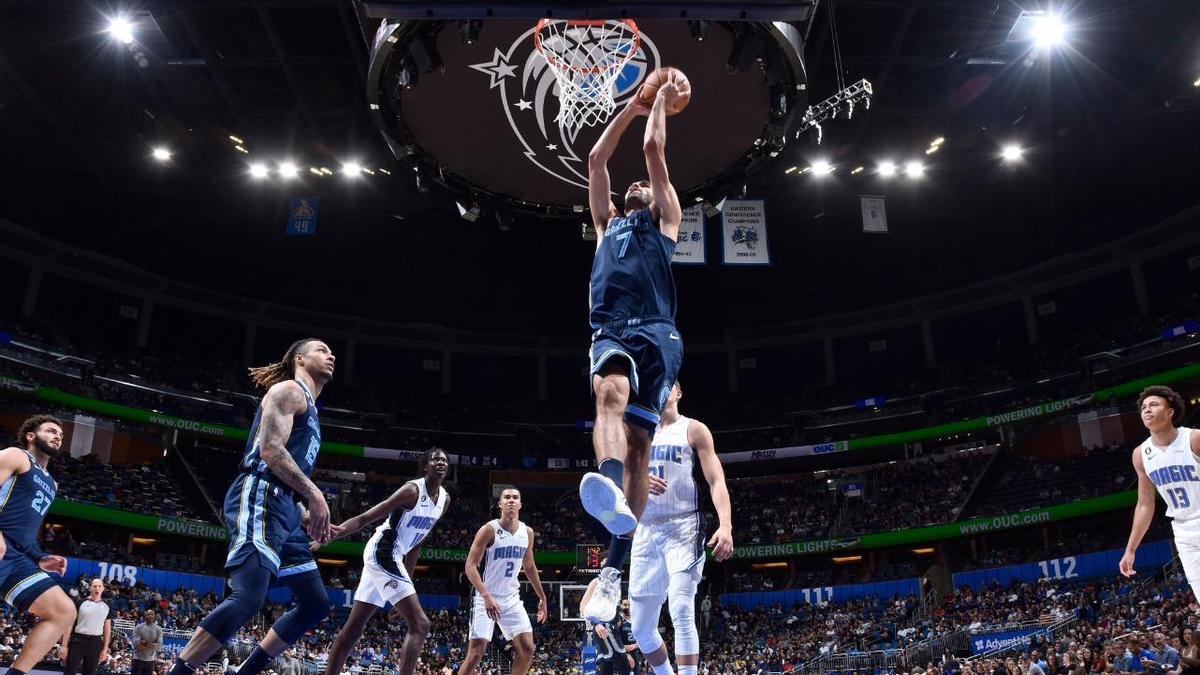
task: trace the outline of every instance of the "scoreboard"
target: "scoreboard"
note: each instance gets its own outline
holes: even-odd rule
[[[577,554],[576,557],[575,572],[581,574],[596,574],[600,572],[607,557],[608,550],[608,546],[604,544],[578,544],[576,550]]]

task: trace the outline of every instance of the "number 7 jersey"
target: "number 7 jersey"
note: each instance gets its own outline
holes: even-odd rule
[[[1145,472],[1166,504],[1166,515],[1174,520],[1173,524],[1176,530],[1185,523],[1189,523],[1200,516],[1200,464],[1192,452],[1190,444],[1191,430],[1180,426],[1174,442],[1164,448],[1154,444],[1152,439],[1148,439],[1139,446]],[[1200,520],[1197,520],[1195,533],[1200,534]]]
[[[19,450],[27,455],[31,466],[27,472],[12,475],[0,488],[0,530],[9,546],[9,550],[27,551],[36,545],[36,539],[45,515],[56,495],[57,485],[48,472],[42,468],[27,451]]]

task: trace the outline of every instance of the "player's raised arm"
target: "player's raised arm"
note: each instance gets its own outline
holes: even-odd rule
[[[716,453],[713,437],[708,427],[699,421],[691,420],[688,430],[688,440],[696,452],[701,468],[710,488],[711,497],[718,516],[718,529],[707,543],[714,548],[714,559],[722,562],[731,558],[734,549],[732,535],[731,500],[725,480],[723,467]]]
[[[529,545],[525,553],[523,561],[523,569],[532,586],[535,593],[539,599],[539,604],[537,616],[539,623],[544,623],[548,617],[548,601],[541,583],[535,560],[535,533],[533,529],[526,526],[528,531]]]
[[[1146,474],[1140,451],[1143,447],[1139,445],[1132,452],[1132,462],[1137,475],[1138,485],[1138,497],[1136,505],[1130,534],[1125,552],[1119,563],[1119,571],[1126,577],[1132,576],[1136,573],[1133,567],[1137,547],[1139,546],[1153,518],[1155,510],[1155,487]]]
[[[358,515],[348,519],[340,525],[338,536],[343,536],[354,533],[371,524],[380,520],[396,510],[402,508],[410,510],[416,505],[420,492],[417,484],[410,481],[403,485],[384,500]]]
[[[621,110],[604,131],[590,152],[588,158],[589,180],[589,204],[597,234],[602,235],[610,220],[618,214],[617,210],[611,199],[611,181],[608,171],[607,163],[615,151],[621,137],[634,117],[646,113],[647,109],[635,100]]]
[[[673,240],[677,240],[682,214],[677,193],[671,183],[665,158],[666,136],[666,120],[668,108],[686,93],[675,80],[671,79],[660,88],[651,107],[646,127],[643,146],[651,189],[653,194],[653,206],[657,213],[661,233]]]

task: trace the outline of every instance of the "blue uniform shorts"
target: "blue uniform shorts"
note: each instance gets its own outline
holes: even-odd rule
[[[20,611],[26,611],[35,600],[56,584],[49,574],[40,569],[30,558],[16,551],[9,549],[6,556],[0,562],[0,591],[6,603]]]
[[[258,552],[257,560],[280,579],[293,575],[309,573],[318,574],[317,565],[309,547],[310,540],[301,523],[300,510],[287,489],[276,485],[259,474],[241,473],[230,486],[224,504],[224,516],[230,535],[230,545],[225,568],[230,569],[240,566]]]
[[[630,367],[631,397],[624,416],[627,422],[643,428],[653,434],[672,387],[677,379],[683,356],[683,344],[681,336],[671,319],[666,317],[651,317],[617,322],[603,326],[593,334],[590,356],[590,381],[613,356],[628,359]]]

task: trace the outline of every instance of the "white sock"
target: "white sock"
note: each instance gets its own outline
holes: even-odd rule
[[[697,675],[697,665],[679,665],[678,670],[678,675]]]
[[[675,674],[671,667],[670,659],[666,658],[661,664],[657,665],[650,664],[655,675],[675,675]]]

